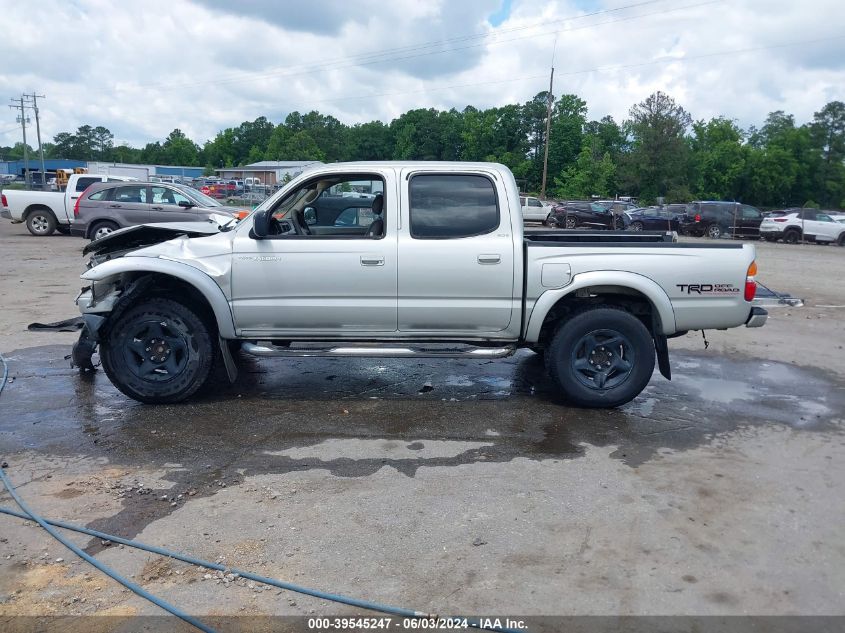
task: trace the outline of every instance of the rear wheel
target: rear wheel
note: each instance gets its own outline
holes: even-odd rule
[[[117,230],[119,227],[115,222],[109,221],[100,221],[91,226],[89,233],[91,240],[96,240],[106,236]]]
[[[169,299],[156,298],[130,309],[119,317],[100,344],[100,356],[103,367],[111,382],[122,392],[131,398],[146,403],[170,403],[182,401],[195,393],[207,381],[215,356],[211,334],[208,327],[197,314],[185,305]]]
[[[651,334],[638,318],[619,308],[594,308],[583,311],[568,319],[556,333],[546,353],[546,362],[552,376],[569,402],[584,407],[615,407],[631,401],[646,387],[653,373],[655,362],[655,350]]]
[[[630,224],[629,227],[630,230],[638,232],[642,231],[644,227],[643,226],[642,222],[637,221]]]
[[[718,239],[722,237],[725,233],[724,229],[719,225],[714,223],[708,226],[706,231],[706,235],[710,238],[714,239]]]
[[[37,209],[27,214],[26,224],[27,228],[32,235],[39,236],[49,236],[56,230],[57,222],[55,217],[52,212],[46,209]]]
[[[783,239],[785,243],[795,244],[799,241],[801,236],[799,231],[795,230],[788,230],[784,235]]]
[[[845,232],[843,232],[838,238],[836,244],[841,247],[845,246]]]

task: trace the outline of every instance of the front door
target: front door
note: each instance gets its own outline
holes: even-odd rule
[[[233,245],[232,284],[232,303],[237,329],[245,336],[281,338],[306,334],[310,337],[351,337],[395,334],[397,327],[397,270],[396,231],[397,203],[392,169],[381,174],[347,175],[322,174],[290,193],[273,207],[272,235],[259,239],[250,236],[251,220],[239,227]],[[346,228],[343,234],[319,234],[312,232],[305,218],[305,210],[315,199],[340,201],[344,194],[355,187],[368,190],[372,215],[383,219],[376,224]]]
[[[192,201],[176,189],[163,185],[151,185],[150,223],[163,222],[191,222],[197,220],[197,214]],[[182,206],[187,204],[191,206]]]
[[[434,336],[481,336],[506,330],[511,323],[514,309],[514,249],[507,196],[501,183],[484,174],[410,173],[402,173],[402,227],[399,238],[398,305],[399,331]]]

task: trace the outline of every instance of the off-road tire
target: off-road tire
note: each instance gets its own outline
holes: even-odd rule
[[[192,309],[176,301],[162,298],[155,298],[126,310],[109,328],[104,340],[100,342],[100,358],[106,374],[113,384],[126,395],[141,402],[151,404],[180,402],[188,398],[203,386],[207,380],[216,356],[216,338],[203,321]],[[138,332],[159,323],[167,338],[180,340],[185,349],[180,357],[181,368],[170,377],[161,374],[153,375],[146,379],[138,375],[140,368],[131,369],[129,362],[134,362],[141,358],[138,351]],[[150,335],[157,339],[162,338],[154,334]],[[142,344],[140,351],[145,349]]]
[[[36,209],[27,213],[26,222],[26,227],[31,234],[38,237],[42,237],[52,235],[55,231],[57,227],[57,221],[52,212],[46,209]]]
[[[590,408],[611,408],[627,403],[640,394],[650,380],[655,367],[655,349],[652,336],[644,324],[636,317],[623,309],[614,307],[595,307],[576,313],[561,324],[546,351],[546,365],[553,380],[557,383],[568,402],[578,406]],[[610,370],[609,387],[601,387],[592,379],[587,379],[584,370],[575,369],[586,360],[590,360],[588,353],[579,356],[584,349],[584,341],[592,337],[599,348],[605,340],[612,352],[611,359],[615,353],[614,366]],[[631,368],[617,370],[615,362],[628,362]],[[595,371],[591,366],[585,371]],[[618,340],[618,345],[612,342]]]

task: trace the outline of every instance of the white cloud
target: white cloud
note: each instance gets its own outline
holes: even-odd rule
[[[659,89],[673,95],[696,119],[726,114],[744,126],[761,123],[769,111],[783,109],[805,122],[830,99],[845,99],[845,38],[724,55],[703,56],[843,35],[845,7],[840,0],[795,3],[785,0],[737,0],[703,4],[704,0],[667,0],[586,18],[563,20],[581,14],[633,4],[632,0],[588,2],[581,0],[515,0],[510,16],[494,29],[486,19],[501,6],[500,0],[450,1],[362,0],[358,2],[252,3],[248,11],[217,0],[117,3],[106,0],[53,1],[4,5],[4,70],[0,77],[0,93],[8,99],[34,90],[47,96],[41,104],[44,139],[84,124],[105,125],[121,140],[137,145],[162,138],[176,126],[201,143],[219,130],[262,115],[279,122],[289,111],[317,109],[349,124],[378,118],[387,121],[414,107],[483,107],[524,102],[546,87],[555,34],[558,30],[555,93],[572,92],[586,99],[592,119],[610,114],[621,121],[632,105]],[[20,139],[11,109],[5,124],[0,123],[0,144],[9,145]],[[425,44],[447,39],[436,55]],[[484,39],[466,37],[489,32]]]

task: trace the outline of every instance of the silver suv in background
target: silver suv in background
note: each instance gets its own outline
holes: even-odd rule
[[[228,207],[195,189],[183,185],[151,182],[129,183],[99,183],[92,185],[80,196],[74,209],[74,219],[71,228],[71,234],[93,239],[98,239],[118,229],[143,224],[173,222],[191,222],[204,221],[217,216],[227,219],[248,213],[249,209]]]

